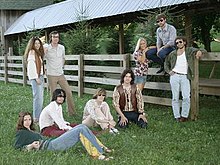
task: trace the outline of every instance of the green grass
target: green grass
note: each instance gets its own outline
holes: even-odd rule
[[[1,136],[0,141],[0,164],[5,165],[19,164],[26,165],[32,164],[39,165],[76,165],[99,164],[144,165],[158,164],[165,165],[180,165],[184,164],[191,165],[209,165],[207,164],[214,165],[220,164],[220,128],[220,122],[219,103],[220,99],[215,97],[200,97],[200,107],[199,120],[192,122],[192,121],[184,123],[176,123],[173,118],[171,107],[150,105],[146,105],[145,108],[149,116],[149,126],[146,130],[138,128],[136,125],[131,125],[131,127],[124,131],[120,131],[120,135],[115,136],[108,134],[100,135],[98,138],[109,147],[115,149],[115,151],[112,155],[115,159],[108,162],[104,162],[91,159],[86,152],[80,143],[79,143],[74,147],[64,152],[37,151],[29,152],[18,151],[13,148],[16,122],[20,111],[32,111],[32,102],[31,89],[32,88],[10,83],[6,85],[2,82],[0,82],[0,96],[1,100],[0,104],[1,110],[0,125]],[[84,95],[83,98],[78,98],[76,93],[73,93],[78,114],[74,118],[68,117],[64,106],[64,116],[68,121],[80,123],[84,105],[91,97],[91,95]],[[49,103],[49,96],[45,90],[45,105]],[[107,102],[111,105],[111,98],[107,98]],[[116,118],[116,112],[112,109],[113,116]]]

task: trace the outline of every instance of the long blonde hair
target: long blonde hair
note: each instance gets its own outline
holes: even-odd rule
[[[139,50],[140,50],[140,45],[141,41],[144,41],[146,44],[147,46],[147,42],[146,39],[141,37],[142,38],[139,38],[136,45],[134,53],[135,52]]]

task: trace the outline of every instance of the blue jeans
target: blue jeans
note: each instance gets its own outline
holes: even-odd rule
[[[190,82],[187,78],[187,75],[180,75],[175,73],[174,75],[170,76],[170,81],[172,93],[172,107],[174,116],[176,119],[182,117],[188,118],[190,107]],[[179,95],[181,89],[182,99],[182,110],[180,114],[180,110]]]
[[[146,82],[147,76],[135,76],[135,78],[134,83],[137,84],[145,84]]]
[[[84,135],[92,144],[102,155],[104,152],[101,146],[99,145],[95,136],[88,127],[82,124],[81,124],[74,127],[70,130],[66,132],[60,136],[56,138],[49,142],[49,144],[47,148],[47,150],[65,150],[73,146],[78,142],[80,141],[80,133]]]
[[[169,47],[162,49],[157,56],[157,48],[154,48],[150,49],[146,52],[147,56],[146,56],[149,60],[153,60],[152,61],[161,65],[163,65],[163,64],[165,60],[166,56],[168,56],[170,52],[171,52],[176,48],[172,47]]]
[[[38,85],[35,79],[30,80],[32,88],[33,102],[33,117],[35,120],[39,120],[39,117],[43,107],[43,102],[44,86],[44,78],[42,74],[40,77],[41,83],[42,84]]]

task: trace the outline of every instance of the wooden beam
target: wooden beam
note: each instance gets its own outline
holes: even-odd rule
[[[124,25],[123,24],[119,24],[119,52],[120,54],[124,54]]]

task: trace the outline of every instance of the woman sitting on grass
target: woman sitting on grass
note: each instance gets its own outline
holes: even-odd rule
[[[106,153],[104,152],[109,153],[113,151],[109,149],[102,144],[95,136],[85,125],[81,124],[73,128],[66,132],[62,135],[54,139],[45,139],[38,133],[34,132],[35,128],[34,130],[33,118],[29,112],[20,112],[19,114],[19,118],[17,124],[17,128],[15,143],[15,148],[20,149],[29,150],[27,151],[34,150],[50,150],[54,151],[59,150],[66,150],[74,146],[77,142],[81,141],[81,142],[89,154],[90,155],[94,158],[102,160],[108,160],[112,157],[107,157],[103,154]]]
[[[117,134],[120,132],[114,127],[116,124],[116,122],[114,121],[112,116],[110,112],[110,109],[107,103],[104,101],[106,96],[106,92],[105,89],[101,88],[98,88],[96,92],[93,96],[93,99],[89,100],[86,104],[84,110],[83,118],[82,123],[90,127],[99,125],[103,130],[109,130],[110,133],[114,133]]]

